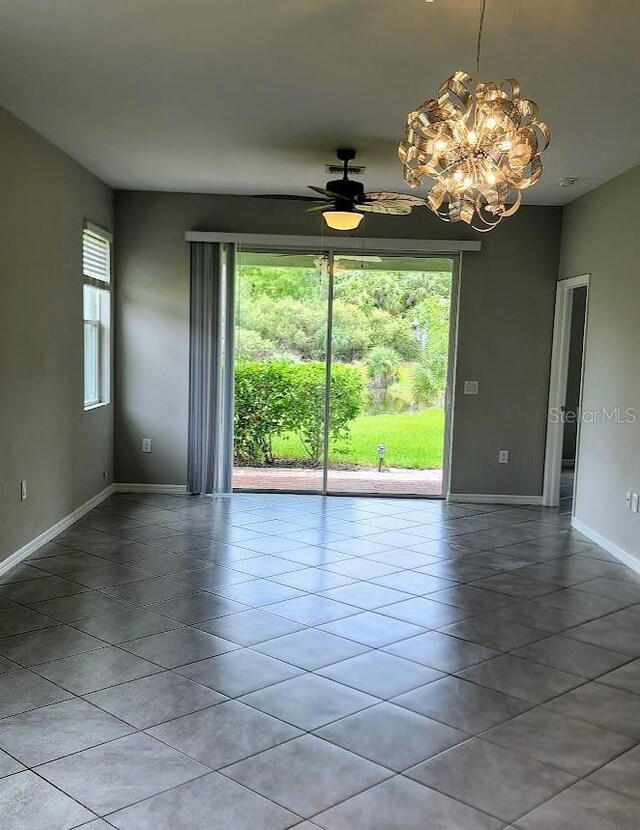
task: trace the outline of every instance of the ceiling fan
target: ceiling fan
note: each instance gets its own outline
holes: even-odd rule
[[[313,207],[309,208],[307,212],[321,211],[328,226],[337,230],[355,230],[362,220],[364,213],[379,213],[393,215],[408,215],[414,206],[425,206],[426,201],[422,198],[401,193],[384,191],[366,193],[362,184],[349,178],[349,162],[356,158],[356,150],[349,148],[337,149],[337,156],[343,166],[343,178],[327,182],[325,188],[308,186],[320,196],[275,195],[260,197],[313,202],[317,204]]]

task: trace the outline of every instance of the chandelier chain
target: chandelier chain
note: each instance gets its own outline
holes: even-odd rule
[[[481,45],[485,12],[486,4],[486,0],[480,0],[480,17],[478,33],[476,57],[476,82],[479,82],[480,78],[480,67]]]

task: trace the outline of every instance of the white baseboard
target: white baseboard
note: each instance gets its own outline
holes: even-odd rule
[[[525,495],[471,494],[450,493],[447,500],[453,502],[484,504],[515,505],[542,505],[542,496]]]
[[[122,493],[137,493],[160,494],[186,494],[186,485],[178,484],[155,484],[133,483],[115,483],[115,492]]]
[[[115,485],[111,484],[65,517],[39,535],[0,563],[0,577],[8,572],[31,554],[50,541],[77,521],[94,508],[111,496],[115,491]]]
[[[598,545],[634,571],[640,574],[640,559],[617,545],[575,517],[573,517],[571,523],[572,527]]]

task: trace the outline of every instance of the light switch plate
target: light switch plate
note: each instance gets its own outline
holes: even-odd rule
[[[509,463],[509,450],[505,449],[500,449],[498,455],[498,463],[505,464]]]
[[[636,513],[640,512],[640,495],[637,493],[631,493],[631,508],[632,512]]]
[[[478,395],[479,391],[479,382],[476,380],[466,380],[464,383],[464,395]]]
[[[142,441],[142,452],[145,453],[151,453],[152,451],[152,439],[150,438],[143,438]]]

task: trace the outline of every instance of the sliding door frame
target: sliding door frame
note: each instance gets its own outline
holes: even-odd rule
[[[447,499],[450,491],[453,427],[455,412],[455,393],[458,350],[458,330],[461,278],[463,253],[459,252],[457,256],[452,256],[452,272],[450,302],[447,378],[445,392],[445,422],[443,456],[443,473],[441,498]]]
[[[329,475],[330,421],[331,413],[331,382],[333,366],[333,314],[334,292],[334,267],[336,254],[344,253],[345,249],[342,245],[327,246],[315,252],[304,249],[291,250],[262,244],[257,248],[252,245],[237,249],[240,255],[244,250],[256,253],[299,253],[303,252],[327,257],[327,314],[325,360],[325,391],[323,431],[322,484],[320,492],[313,490],[288,490],[287,492],[309,495],[356,496],[405,498],[446,499],[449,493],[453,426],[458,336],[458,322],[462,252],[444,254],[452,263],[450,300],[447,374],[445,393],[445,423],[443,443],[443,461],[442,492],[437,496],[407,493],[403,494],[379,494],[333,491],[330,486]],[[228,423],[233,423],[233,366],[235,359],[234,349],[226,352],[224,372],[225,378],[230,378],[230,391],[231,399],[223,403],[224,411],[230,413]],[[226,492],[232,492],[233,452],[233,429],[225,447],[225,468],[222,472],[222,480],[229,485]],[[228,303],[224,314],[228,325],[230,320],[235,322],[235,291],[237,271],[233,272],[227,299]],[[380,250],[358,247],[360,253],[371,255],[390,254]],[[436,257],[436,253],[422,253],[416,255],[425,259]],[[227,343],[233,343],[233,332],[228,338]],[[264,492],[281,492],[266,489]]]
[[[328,258],[328,285],[327,308],[326,343],[325,352],[325,394],[323,428],[323,455],[322,496],[328,495],[328,489],[330,434],[331,402],[331,383],[333,367],[333,316],[334,294],[334,275],[335,253],[333,249],[328,249],[326,254]]]
[[[225,291],[220,308],[223,327],[223,347],[222,378],[220,386],[221,404],[219,408],[221,419],[221,445],[219,453],[220,464],[219,485],[221,493],[231,493],[233,489],[234,443],[235,360],[236,297],[237,255],[237,244],[227,244],[226,249],[226,256],[222,266],[224,270],[223,281]]]
[[[334,280],[334,258],[336,253],[352,252],[381,255],[412,256],[428,258],[440,256],[451,258],[452,266],[448,367],[445,397],[445,426],[443,456],[443,483],[441,496],[437,497],[414,494],[394,494],[393,498],[447,498],[449,493],[453,424],[455,405],[454,393],[457,357],[461,263],[463,251],[481,251],[480,241],[453,240],[379,239],[374,238],[266,235],[190,231],[185,234],[186,242],[218,242],[233,243],[231,255],[227,257],[227,288],[224,297],[225,348],[223,358],[222,410],[224,444],[220,456],[222,468],[219,473],[222,493],[232,493],[233,449],[235,336],[237,266],[236,251],[249,250],[269,252],[295,252],[317,253],[328,257],[328,307],[325,390],[322,494],[359,496],[355,493],[344,494],[331,491],[328,486],[328,454],[330,439],[330,388],[332,365],[332,336]],[[383,494],[366,494],[361,495],[387,497]]]

